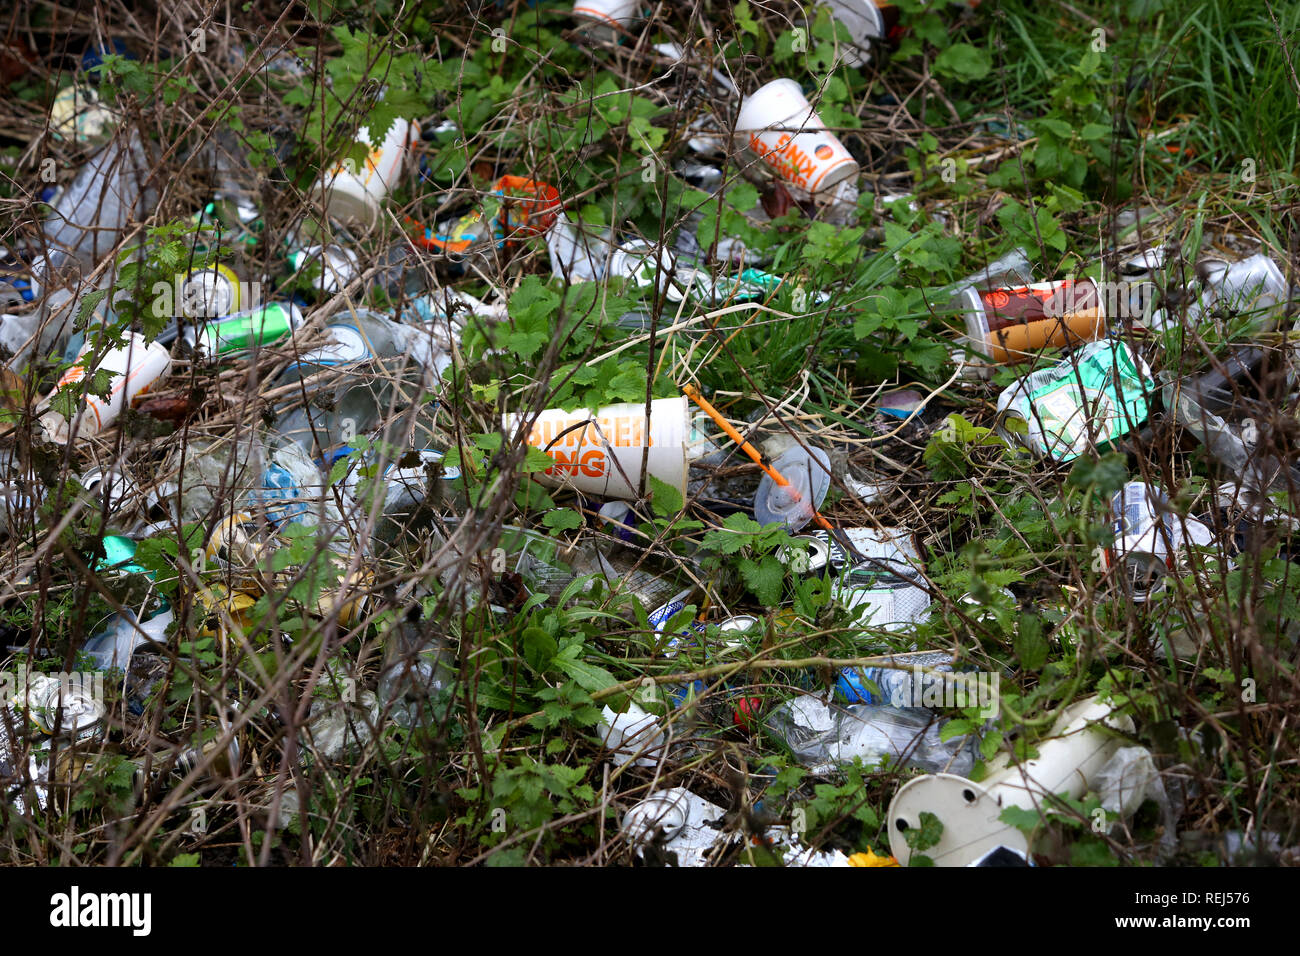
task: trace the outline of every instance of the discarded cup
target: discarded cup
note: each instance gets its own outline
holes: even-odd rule
[[[419,138],[418,126],[405,119],[399,118],[393,121],[382,141],[377,146],[369,128],[358,130],[357,140],[370,147],[362,169],[358,170],[355,163],[349,159],[336,164],[313,185],[309,197],[337,220],[371,226],[378,222],[385,199],[400,177],[410,145]]]
[[[628,29],[638,19],[640,10],[640,0],[578,0],[572,11],[573,16],[579,20],[579,29],[592,37],[609,42],[616,42],[620,33]]]
[[[827,190],[844,180],[857,176],[860,170],[858,164],[839,140],[831,133],[805,97],[797,82],[791,79],[778,79],[762,86],[742,102],[736,123],[737,145],[757,157],[784,181],[811,194]]]
[[[544,483],[553,486],[569,485],[582,492],[599,496],[635,500],[641,497],[639,486],[644,456],[647,476],[652,476],[685,494],[691,450],[698,448],[704,437],[694,431],[686,397],[653,400],[648,420],[644,403],[627,403],[608,406],[595,411],[580,409],[570,412],[557,409],[545,411],[536,418],[527,437],[528,444],[549,454],[556,464],[534,475]],[[508,413],[503,421],[508,432],[515,430],[523,416]]]
[[[107,371],[111,382],[107,398],[88,392],[82,398],[81,411],[70,421],[60,413],[51,409],[42,414],[40,421],[50,440],[64,445],[71,439],[74,428],[79,422],[82,436],[97,434],[111,425],[124,408],[149,391],[170,369],[172,360],[168,349],[157,343],[150,343],[140,334],[128,332],[126,345],[111,350],[103,355],[93,370],[87,367],[91,357],[84,352],[81,359],[59,379],[55,394],[61,389],[79,382],[94,371]],[[48,397],[43,404],[48,408]]]

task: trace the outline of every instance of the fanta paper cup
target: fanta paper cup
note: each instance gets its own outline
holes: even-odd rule
[[[794,80],[779,79],[762,86],[742,102],[736,125],[736,137],[740,146],[756,156],[784,181],[809,193],[824,191],[858,174],[859,166],[841,142],[827,129]]]

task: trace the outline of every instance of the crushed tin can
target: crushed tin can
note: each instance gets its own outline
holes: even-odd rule
[[[462,260],[476,253],[505,248],[526,238],[543,235],[554,225],[562,208],[558,191],[550,184],[508,174],[497,181],[489,195],[500,201],[500,207],[494,217],[488,218],[482,209],[475,209],[456,219],[442,224],[436,229],[426,228],[414,239],[419,245],[455,260]]]
[[[265,578],[272,573],[269,558],[275,547],[261,535],[265,527],[251,512],[239,512],[221,520],[212,531],[204,550],[205,558],[225,570],[234,586],[260,591]]]
[[[314,613],[323,619],[337,614],[339,628],[348,628],[364,620],[374,602],[371,591],[376,579],[375,573],[369,568],[363,566],[341,578],[337,586],[322,592],[317,601]]]
[[[1200,321],[1210,312],[1227,312],[1237,315],[1253,315],[1257,317],[1256,327],[1262,330],[1274,329],[1291,292],[1291,288],[1278,264],[1265,254],[1257,254],[1233,263],[1220,260],[1204,260],[1197,263],[1196,271],[1206,291],[1189,308],[1189,320]]]
[[[725,810],[684,788],[678,787],[657,791],[628,810],[623,816],[622,831],[625,840],[631,845],[638,856],[644,858],[651,847],[672,855],[680,868],[704,866],[717,846],[735,841],[736,834],[724,831]]]
[[[221,583],[199,588],[195,593],[196,607],[200,612],[199,635],[214,637],[221,641],[223,645],[231,643],[230,638],[236,633],[242,638],[244,632],[252,628],[253,620],[252,613],[258,599],[257,595],[245,591],[232,589]]]
[[[75,83],[61,89],[56,96],[49,115],[50,130],[55,139],[93,146],[101,144],[110,137],[120,121],[120,116],[104,104],[95,88],[87,84]]]
[[[931,601],[929,592],[918,584],[922,562],[910,531],[897,528],[848,528],[839,530],[835,536],[822,530],[809,536],[825,545],[827,555],[826,564],[832,576],[832,596],[850,609],[861,608],[862,624],[894,631],[929,618]]]
[[[239,311],[245,297],[245,285],[234,270],[222,263],[206,268],[194,269],[178,280],[177,309],[178,313],[188,318],[217,318],[231,315]]]
[[[1016,287],[979,290],[972,288],[964,290],[959,297],[964,309],[968,341],[974,350],[988,356],[997,364],[1012,364],[1031,360],[1037,351],[1094,341],[1104,336],[1107,328],[1107,317],[1103,295],[1094,281],[1084,278],[1030,284]]]
[[[782,546],[778,551],[776,556],[792,573],[806,577],[821,577],[831,566],[831,547],[828,534],[822,537],[814,535],[799,535],[793,537],[790,544]]]
[[[206,357],[238,357],[260,347],[268,346],[291,336],[305,321],[297,304],[286,303],[269,303],[261,307],[229,315],[197,327],[186,327],[181,334],[181,340],[193,351]]]
[[[33,722],[48,737],[56,733],[73,740],[83,740],[96,734],[101,726],[105,713],[102,690],[102,679],[98,690],[92,680],[87,687],[88,682],[62,674],[55,676],[31,673],[27,675],[25,701],[27,710]]]
[[[1212,530],[1200,520],[1181,516],[1173,510],[1168,498],[1158,489],[1138,480],[1126,483],[1112,498],[1111,508],[1114,519],[1115,542],[1106,553],[1106,566],[1123,565],[1125,584],[1135,602],[1143,603],[1166,586],[1168,576],[1185,567],[1188,546],[1209,547],[1216,541]]]

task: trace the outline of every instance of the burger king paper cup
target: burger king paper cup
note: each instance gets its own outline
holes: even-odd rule
[[[840,141],[827,129],[794,80],[779,79],[762,86],[742,102],[736,124],[736,138],[740,147],[752,153],[784,181],[811,194],[827,190],[859,173],[859,166]]]
[[[653,400],[649,419],[645,415],[645,403],[623,403],[604,407],[593,412],[587,408],[569,412],[557,409],[543,411],[536,419],[527,437],[527,444],[546,452],[556,463],[535,477],[551,487],[565,486],[591,495],[632,500],[642,497],[638,488],[645,449],[649,448],[645,472],[686,494],[689,455],[699,442],[693,431],[686,397]],[[514,413],[505,417],[506,429],[513,429],[522,417]]]
[[[171,365],[171,355],[165,347],[157,343],[149,344],[141,334],[129,333],[126,345],[105,354],[95,369],[89,367],[90,359],[84,351],[76,364],[67,370],[57,383],[56,390],[80,381],[95,371],[107,371],[110,375],[110,389],[107,399],[88,393],[84,396],[81,409],[73,419],[80,420],[78,431],[83,435],[94,435],[110,426],[120,414],[123,408],[148,392],[153,385],[167,374]],[[72,436],[73,424],[56,411],[48,410],[41,418],[41,424],[51,439],[61,444],[67,443]],[[48,407],[48,397],[42,404]]]

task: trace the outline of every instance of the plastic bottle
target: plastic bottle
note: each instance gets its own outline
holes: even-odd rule
[[[952,672],[952,656],[944,652],[907,655],[901,662],[911,666],[906,669],[879,667],[843,668],[837,680],[836,689],[841,697],[849,702],[898,708],[922,706],[927,680],[912,667],[944,672]],[[874,683],[875,691],[868,685]]]
[[[72,259],[88,270],[119,242],[129,221],[139,222],[148,218],[157,201],[157,193],[147,182],[153,171],[138,133],[132,133],[128,138],[116,140],[92,156],[58,200],[44,227],[50,266],[56,268]]]
[[[764,722],[766,728],[785,744],[799,761],[816,774],[825,774],[858,758],[871,767],[887,757],[895,763],[936,773],[968,774],[974,766],[977,740],[972,736],[958,736],[942,742],[939,735],[944,722],[928,709],[883,707],[860,704],[844,707],[829,704],[814,695],[805,694],[797,696],[774,710]]]
[[[277,424],[279,432],[285,437],[324,457],[348,446],[357,436],[368,432],[386,418],[392,426],[383,437],[390,444],[406,446],[403,424],[389,416],[421,398],[435,376],[432,370],[423,370],[409,355],[414,337],[411,330],[376,312],[362,309],[339,316],[326,327],[333,342],[303,355],[281,375],[278,385],[299,381],[335,367],[341,373],[308,389],[305,406],[291,407],[304,398],[299,392],[281,406]],[[394,407],[395,389],[400,383],[403,394],[397,394]]]
[[[408,728],[426,720],[431,714],[430,703],[453,685],[454,671],[449,649],[443,639],[435,633],[432,622],[420,622],[417,612],[408,616],[387,636],[384,660],[378,686],[378,698],[395,724]]]

